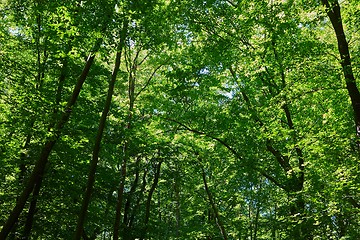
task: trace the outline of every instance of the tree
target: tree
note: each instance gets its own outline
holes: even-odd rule
[[[40,1],[7,1],[0,4],[0,92],[0,159],[1,239],[72,239],[107,239],[329,239],[356,238],[359,234],[359,203],[358,136],[354,135],[353,125],[357,125],[357,90],[356,81],[359,71],[358,13],[360,5],[355,1],[254,1],[250,2],[230,0],[142,1],[79,1],[68,0],[60,2]]]

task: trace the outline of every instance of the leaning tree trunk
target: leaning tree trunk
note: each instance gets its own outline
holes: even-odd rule
[[[95,50],[89,56],[87,60],[84,68],[81,74],[78,79],[77,83],[62,115],[60,119],[52,132],[52,137],[49,139],[47,141],[43,147],[39,158],[28,180],[24,189],[18,199],[16,205],[10,214],[10,215],[3,226],[2,230],[0,233],[0,240],[2,240],[6,238],[10,232],[14,225],[18,220],[19,216],[23,210],[26,203],[30,195],[33,190],[35,185],[38,184],[44,173],[48,158],[64,126],[69,119],[73,108],[77,100],[79,94],[81,90],[82,86],[86,79],[95,57],[95,52],[99,49],[102,39],[98,39],[95,45]]]
[[[26,217],[26,221],[24,230],[23,239],[29,239],[30,237],[32,227],[34,223],[34,216],[36,212],[37,202],[39,195],[42,183],[42,178],[40,178],[38,182],[35,186],[33,191],[29,208],[28,213]],[[58,87],[56,93],[55,102],[55,106],[53,110],[53,117],[48,127],[48,131],[49,131],[53,128],[56,123],[56,117],[58,113],[59,109],[58,110],[61,99],[61,94],[66,77],[67,65],[67,61],[66,56],[62,61],[62,65],[61,72],[59,78]],[[70,49],[68,45],[66,53],[69,53]],[[33,120],[32,125],[33,126],[35,122],[35,120]],[[24,171],[26,170],[26,166],[24,164]],[[30,139],[29,138],[29,142],[28,145],[30,143]],[[38,87],[41,88],[41,85]],[[31,139],[31,134],[30,137]]]
[[[121,37],[119,45],[119,49],[116,55],[115,65],[113,71],[109,85],[107,96],[103,111],[100,119],[99,124],[98,130],[93,151],[92,162],[91,160],[86,190],[85,192],[81,210],[78,219],[77,226],[75,234],[75,239],[78,240],[81,238],[83,230],[86,215],[95,180],[95,175],[98,162],[99,158],[100,147],[103,134],[105,127],[107,116],[110,109],[111,102],[118,71],[121,63],[122,50],[125,43],[126,34],[127,30],[127,21],[125,21],[120,37]]]
[[[218,226],[222,236],[224,240],[227,240],[228,238],[227,233],[226,231],[219,212],[215,202],[213,198],[212,194],[208,186],[208,185],[204,168],[201,164],[200,158],[199,160],[201,169],[202,177],[206,193],[211,207],[214,213],[217,226]]]
[[[32,197],[29,208],[24,229],[24,232],[23,239],[30,239],[31,230],[33,225],[34,220],[34,216],[36,212],[36,206],[40,191],[43,178],[42,176],[41,176],[35,186],[33,192]]]

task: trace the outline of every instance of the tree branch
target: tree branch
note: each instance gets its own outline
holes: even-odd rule
[[[238,159],[243,160],[242,156],[240,156],[238,152],[234,149],[227,143],[223,140],[217,137],[213,136],[201,131],[194,129],[193,129],[178,121],[173,119],[167,118],[164,119],[170,121],[171,121],[178,124],[187,130],[194,133],[205,136],[217,141],[218,142],[224,146],[234,154]]]
[[[217,141],[218,142],[227,148],[234,156],[240,160],[244,160],[244,158],[233,148],[227,143],[223,140],[217,137],[215,137],[204,132],[194,129],[193,129],[178,121],[173,119],[167,118],[164,119],[170,121],[171,121],[183,127],[184,129],[197,134],[205,136]],[[247,166],[249,167],[253,170],[259,173],[277,186],[286,191],[288,190],[288,188],[273,177],[267,173],[263,170],[252,165]]]

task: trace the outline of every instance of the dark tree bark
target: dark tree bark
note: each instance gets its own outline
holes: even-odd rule
[[[289,157],[284,155],[279,150],[275,148],[273,143],[270,139],[266,139],[266,149],[271,153],[282,168],[288,179],[284,184],[279,184],[278,180],[274,179],[264,172],[259,172],[265,177],[287,192],[293,203],[290,207],[290,214],[298,219],[303,217],[305,205],[304,201],[300,194],[303,189],[305,180],[304,169],[304,159],[302,151],[297,144],[296,143],[294,149],[297,155],[297,164],[299,169],[296,173],[291,165]],[[285,115],[288,128],[293,131],[292,138],[295,143],[297,142],[297,138],[294,125],[286,96],[284,98],[284,103],[282,107]],[[244,90],[241,90],[242,95],[252,115],[253,120],[261,127],[266,129],[265,125],[259,117],[256,111],[253,107],[248,96],[247,95]],[[311,236],[311,229],[304,229],[306,224],[305,223],[293,229],[292,237],[295,239],[307,239],[307,236]],[[277,52],[275,45],[275,41],[272,41],[272,46],[275,59],[279,66],[282,89],[286,86],[286,78],[283,66]],[[236,74],[232,68],[229,69],[233,77],[236,78]],[[278,88],[276,92],[280,92]]]
[[[109,85],[107,96],[100,120],[97,134],[93,150],[92,160],[91,160],[86,189],[83,201],[81,210],[79,215],[76,229],[75,234],[75,239],[77,240],[81,238],[87,211],[93,189],[93,187],[95,180],[95,175],[98,162],[99,155],[101,142],[103,134],[105,127],[107,116],[110,109],[111,102],[118,71],[121,63],[122,50],[124,46],[127,32],[127,21],[125,21],[123,27],[120,38],[119,49],[116,55],[115,65],[114,67]]]
[[[143,196],[145,192],[147,182],[146,179],[147,175],[147,171],[145,168],[144,173],[142,179],[142,185],[140,189],[139,195],[135,204],[133,208],[132,213],[130,217],[128,225],[129,229],[131,229],[133,225],[136,215],[140,207],[140,202],[142,198],[143,200]]]
[[[66,76],[66,74],[68,70],[68,60],[66,57],[62,59],[62,65],[59,78],[56,92],[55,97],[55,105],[53,110],[53,114],[51,123],[49,125],[49,130],[53,128],[56,123],[56,121],[58,117],[61,99],[61,96],[63,91],[63,87],[65,82]],[[67,55],[71,48],[69,45],[67,48],[68,51],[65,53],[67,53]]]
[[[85,231],[85,229],[82,233],[82,236],[83,240],[95,240],[100,233],[99,229],[95,229],[95,230],[91,236],[88,236]]]
[[[253,239],[255,240],[259,239],[257,238],[259,225],[260,209],[260,204],[257,200],[256,205],[255,219],[254,222],[254,230]],[[261,188],[261,184],[260,183],[259,188]]]
[[[29,239],[34,221],[34,216],[36,212],[36,207],[42,183],[42,177],[41,177],[38,182],[35,186],[33,191],[31,200],[27,216],[26,217],[26,221],[24,230],[23,239]],[[63,87],[64,82],[65,82],[67,66],[67,60],[65,57],[62,62],[63,64],[60,75],[59,79],[58,86],[56,93],[55,104],[53,118],[48,128],[48,132],[49,131],[53,128],[56,123],[56,115],[58,114],[58,110],[61,99],[61,94]],[[67,52],[68,53],[70,49],[70,47],[68,47]],[[35,120],[33,120],[32,125],[33,126],[35,122]],[[31,136],[30,134],[29,142],[26,143],[30,143],[30,140]],[[26,166],[24,166],[24,167],[26,171]],[[38,87],[41,88],[41,86]]]
[[[224,225],[221,219],[220,214],[217,207],[215,203],[211,192],[209,188],[207,183],[206,176],[203,166],[201,166],[201,167],[202,177],[206,193],[208,197],[209,202],[215,216],[216,223],[220,230],[222,236],[224,240],[227,240],[228,238],[227,233],[225,229]],[[199,164],[201,165],[201,163]]]
[[[30,239],[31,230],[33,225],[34,220],[34,216],[36,212],[36,208],[37,202],[39,196],[42,183],[43,177],[40,177],[38,182],[37,182],[35,186],[32,194],[32,198],[30,204],[26,220],[24,231],[23,239]]]
[[[45,67],[48,55],[46,50],[46,46],[41,46],[40,42],[42,35],[42,18],[39,12],[36,17],[36,29],[37,31],[35,36],[35,40],[37,59],[37,65],[36,86],[36,90],[41,91],[43,83],[43,79],[45,75]],[[42,178],[40,176],[39,182],[35,186],[29,208],[28,213],[26,217],[26,221],[24,231],[22,238],[25,239],[29,239],[31,230],[33,224],[33,220],[36,209],[36,205],[40,190],[42,181]],[[27,166],[25,161],[27,157],[26,153],[22,153],[20,159],[21,160],[20,167],[21,172],[20,173],[20,178],[22,183],[25,176],[27,170]],[[27,137],[26,142],[24,146],[24,150],[27,151],[29,147],[31,140],[32,136],[32,132],[30,132]],[[31,119],[30,128],[32,129],[36,121],[34,115]],[[39,3],[37,3],[35,8],[39,8]],[[43,52],[43,57],[41,56]]]
[[[338,49],[340,56],[342,69],[346,84],[346,86],[351,102],[354,113],[355,124],[357,137],[360,138],[360,93],[356,84],[356,80],[353,71],[351,63],[351,58],[350,53],[343,26],[341,15],[341,11],[340,6],[338,0],[334,0],[330,4],[328,0],[321,0],[326,9],[327,14],[331,22],[336,35],[338,45]],[[360,205],[355,199],[347,197],[348,201],[356,208],[360,208]],[[360,143],[358,139],[357,142],[358,150],[360,150]]]
[[[141,234],[140,240],[143,240],[145,237],[147,232],[149,219],[150,219],[150,214],[151,202],[153,194],[158,184],[160,175],[162,160],[160,160],[156,167],[153,183],[152,184],[148,194],[145,206],[145,213],[144,226],[143,230]]]
[[[124,188],[125,184],[127,162],[126,157],[124,157],[121,167],[121,173],[120,182],[118,190],[118,196],[117,200],[116,209],[115,219],[113,233],[113,238],[114,240],[118,240],[119,238],[120,222],[121,216],[121,212],[123,197]],[[126,153],[127,151],[127,143],[125,143],[124,150]]]
[[[346,83],[346,87],[351,100],[352,106],[354,113],[356,128],[356,132],[358,137],[360,137],[360,93],[358,89],[356,84],[356,80],[354,76],[351,63],[351,59],[348,44],[344,31],[343,26],[341,15],[340,6],[338,0],[331,1],[331,3],[327,0],[321,0],[323,5],[326,7],[326,11],[329,18],[331,22],[336,35],[338,45],[338,49],[340,56],[341,60],[341,64]]]
[[[123,221],[124,225],[123,238],[125,240],[129,239],[131,235],[130,232],[131,232],[130,219],[129,217],[130,213],[131,207],[136,189],[138,185],[139,179],[139,171],[140,171],[139,167],[140,157],[137,158],[135,165],[135,178],[133,183],[130,189],[130,191],[127,197],[124,209],[124,214]]]
[[[14,225],[18,220],[19,216],[23,210],[26,203],[30,195],[33,190],[35,185],[38,184],[44,173],[48,158],[56,142],[57,141],[64,126],[68,121],[70,117],[73,107],[75,104],[83,84],[87,77],[95,57],[95,52],[99,49],[102,39],[99,39],[95,45],[95,51],[90,54],[86,62],[84,69],[79,77],[75,87],[72,94],[60,119],[56,125],[52,133],[52,137],[49,139],[47,141],[43,147],[39,158],[28,180],[24,189],[20,195],[17,201],[16,205],[10,214],[3,227],[0,234],[0,240],[5,239],[10,232]]]
[[[176,202],[175,208],[176,226],[176,238],[178,239],[180,238],[181,220],[181,205],[180,186],[180,178],[179,173],[181,172],[178,165],[176,165],[175,175],[174,180],[174,190]],[[159,213],[160,215],[160,210]],[[161,218],[160,219],[161,221]]]
[[[120,223],[121,217],[121,213],[123,198],[123,193],[124,189],[127,170],[127,163],[129,159],[129,141],[130,140],[126,139],[123,147],[123,151],[124,155],[121,166],[121,174],[118,192],[118,197],[117,201],[115,219],[113,233],[113,239],[118,240],[119,238]],[[127,122],[126,129],[128,132],[132,126],[133,114],[134,104],[136,96],[135,95],[135,91],[136,71],[138,66],[137,61],[140,51],[138,51],[135,58],[134,57],[133,63],[130,63],[131,67],[128,69],[129,73],[128,86],[129,111],[127,118]]]

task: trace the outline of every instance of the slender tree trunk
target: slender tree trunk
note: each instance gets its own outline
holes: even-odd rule
[[[133,199],[136,189],[138,185],[139,179],[139,163],[141,158],[139,157],[136,162],[135,165],[136,169],[135,170],[135,178],[130,190],[130,191],[126,200],[124,211],[124,215],[123,220],[124,226],[123,239],[125,240],[130,239],[131,234],[131,226],[129,225],[129,221],[130,209]]]
[[[10,232],[14,225],[18,220],[19,216],[23,210],[26,203],[30,195],[33,190],[35,185],[37,184],[44,173],[45,167],[48,161],[48,158],[56,142],[60,135],[62,129],[67,122],[71,115],[72,109],[76,102],[79,94],[81,90],[83,84],[86,79],[90,69],[95,57],[95,53],[91,53],[89,56],[84,68],[81,74],[78,79],[77,83],[62,115],[55,128],[51,138],[47,141],[42,149],[40,156],[29,178],[25,187],[17,201],[16,205],[10,214],[3,227],[0,234],[0,240],[5,239]],[[99,48],[102,41],[100,38],[95,45],[95,51]]]
[[[129,220],[129,228],[131,228],[133,224],[135,219],[136,213],[140,207],[140,202],[143,197],[143,193],[145,192],[147,182],[146,180],[147,174],[147,170],[145,170],[142,179],[142,185],[140,191],[140,195],[137,199],[136,203],[133,209],[131,216]]]
[[[249,205],[248,213],[249,212],[248,216],[250,224],[249,225],[249,230],[250,240],[252,240],[253,234],[253,228],[252,224],[253,225],[251,220],[252,216],[252,209],[251,204],[247,204]]]
[[[41,55],[40,41],[41,35],[41,15],[38,13],[36,17],[37,32],[35,36],[35,42],[37,58],[37,72],[35,81],[36,83],[36,90],[40,91],[42,88],[42,79],[44,76],[44,69],[46,58],[45,56],[47,56],[45,49],[44,52],[44,59],[42,62]],[[20,175],[21,180],[24,178],[26,170],[26,164],[24,163],[25,157],[26,159],[25,153],[22,153],[20,159],[21,159],[20,170],[21,170]],[[32,137],[32,133],[29,133],[26,139],[26,142],[23,149],[26,151],[30,143]],[[35,123],[35,118],[34,116],[30,118],[31,120],[29,126],[30,124],[30,129],[32,129]],[[38,4],[36,4],[37,6],[35,7],[39,8]]]
[[[39,182],[35,186],[33,192],[31,201],[26,219],[23,238],[28,239],[30,235],[34,220],[34,216],[36,212],[36,207],[41,187],[42,181],[42,177],[40,177]],[[41,18],[40,14],[36,18],[38,34],[36,39],[38,72],[37,77],[37,89],[41,91],[45,71],[45,67],[46,61],[48,54],[46,53],[46,49],[44,49],[44,59],[41,63],[40,43],[41,31]],[[58,86],[56,93],[55,104],[53,116],[48,128],[50,132],[56,123],[56,117],[58,113],[59,104],[61,100],[61,94],[65,80],[66,76],[67,64],[67,58],[65,57],[62,61],[62,66]],[[26,171],[26,166],[23,162],[20,168],[23,173]],[[30,133],[27,139],[27,145],[29,145],[31,137]],[[71,47],[68,45],[66,52],[67,53],[70,51]],[[33,119],[31,125],[32,127],[35,123],[35,119]]]
[[[28,158],[27,153],[28,150],[30,145],[31,139],[33,135],[32,133],[32,129],[35,123],[35,121],[36,120],[32,119],[31,120],[29,128],[31,130],[30,134],[29,132],[26,138],[25,143],[22,149],[24,149],[23,150],[20,155],[20,162],[19,167],[20,171],[19,176],[19,180],[20,184],[23,184],[27,169],[26,159]]]
[[[42,177],[40,177],[38,182],[35,186],[32,194],[32,198],[30,204],[27,216],[25,225],[23,238],[25,239],[29,239],[31,231],[34,221],[34,216],[36,212],[36,207],[42,183]],[[52,120],[48,128],[48,131],[52,131],[51,130],[56,122],[56,117],[58,110],[58,106],[61,100],[61,93],[62,89],[65,79],[66,75],[65,75],[67,63],[67,59],[64,59],[59,79],[58,88],[56,94],[55,104],[54,111],[54,115]],[[32,125],[33,126],[35,122],[35,120],[33,120]],[[30,142],[31,135],[28,136]],[[26,166],[24,166],[24,171],[26,168]],[[38,87],[41,88],[41,86]]]
[[[121,175],[119,187],[118,192],[118,196],[117,200],[116,209],[115,219],[113,233],[113,238],[114,240],[118,240],[119,238],[120,222],[121,216],[121,212],[123,197],[124,187],[125,185],[127,161],[126,157],[124,157],[121,168]],[[124,151],[127,152],[127,143],[125,143],[124,147]]]
[[[87,184],[85,192],[81,210],[79,215],[76,229],[75,234],[75,239],[78,240],[81,238],[87,211],[93,189],[93,187],[95,180],[95,176],[98,160],[100,149],[101,142],[103,134],[105,127],[107,116],[110,109],[111,102],[118,71],[120,66],[121,60],[122,51],[125,41],[127,30],[127,21],[125,21],[123,27],[120,38],[119,49],[116,55],[116,59],[109,86],[106,101],[104,107],[100,120],[97,134],[93,151],[92,162],[91,160]]]
[[[27,240],[28,239],[30,238],[31,231],[33,224],[34,220],[34,216],[36,212],[36,208],[37,202],[39,195],[43,178],[42,176],[41,176],[35,186],[32,194],[32,198],[30,204],[26,220],[24,231],[23,239]]]
[[[179,170],[180,169],[176,169],[174,183],[174,188],[176,203],[175,207],[176,225],[176,239],[178,239],[180,238],[181,220],[181,214],[180,210],[181,206],[180,189],[179,178]],[[178,168],[178,166],[176,167]]]
[[[156,166],[155,174],[153,183],[152,184],[148,194],[145,206],[145,213],[144,226],[143,231],[142,231],[140,240],[143,240],[145,237],[147,232],[149,219],[150,219],[150,214],[151,202],[153,194],[158,184],[159,179],[160,175],[162,160],[160,160],[158,164]]]
[[[115,219],[113,233],[113,239],[118,240],[119,238],[120,223],[121,217],[121,213],[123,198],[123,193],[125,184],[127,168],[127,163],[129,159],[129,149],[128,151],[129,144],[129,140],[126,138],[123,148],[124,157],[122,162],[121,169],[121,174],[119,187],[118,192],[118,197],[116,209]],[[129,72],[128,89],[129,107],[129,111],[127,119],[127,123],[126,130],[129,131],[132,125],[133,112],[135,97],[135,91],[136,69],[137,65],[136,61],[137,55],[131,68]]]
[[[336,35],[338,45],[338,49],[340,56],[341,60],[341,64],[346,83],[346,87],[351,100],[352,106],[354,112],[357,136],[360,137],[360,94],[356,84],[356,80],[354,76],[351,63],[351,59],[349,50],[348,45],[344,31],[343,26],[341,15],[340,6],[338,0],[331,1],[331,3],[327,0],[321,0],[323,4],[326,8],[327,14],[331,22]]]
[[[254,230],[253,239],[256,240],[257,240],[258,231],[259,223],[260,210],[260,206],[259,202],[257,202],[256,207],[255,219],[254,226]]]
[[[224,225],[221,219],[220,214],[216,205],[214,201],[210,190],[207,183],[206,176],[205,172],[203,167],[201,165],[202,177],[206,193],[208,197],[208,199],[214,213],[216,222],[219,229],[224,240],[227,240],[228,238],[227,233],[225,229]]]
[[[161,202],[162,204],[161,199],[161,192],[158,188],[157,194],[158,192],[157,196],[158,200],[157,208],[158,212],[158,222],[161,227],[162,223],[162,213]],[[160,239],[162,234],[161,235],[161,231],[158,231],[157,238]],[[178,228],[176,234],[176,239],[180,238],[179,237],[179,233]]]
[[[48,128],[48,131],[51,131],[54,127],[57,121],[58,114],[59,110],[59,105],[61,100],[61,96],[66,76],[68,61],[67,57],[62,59],[62,64],[57,90],[55,96],[55,106],[53,112],[53,116]],[[23,239],[28,239],[30,235],[31,230],[34,220],[33,222],[34,215],[36,211],[36,207],[42,182],[42,177],[36,185],[34,189],[32,198],[26,219],[26,222]],[[44,59],[41,64],[41,56],[39,47],[41,27],[41,17],[39,14],[37,18],[38,31],[37,44],[36,42],[37,50],[38,73],[37,76],[37,89],[41,90],[43,81],[45,69],[46,60],[48,56],[44,48]],[[71,44],[70,44],[73,39],[73,36],[69,41],[66,46],[66,54],[68,54],[71,48]],[[77,10],[74,12],[78,13],[80,6],[80,0],[77,5]],[[21,170],[25,171],[27,166],[23,166]],[[33,120],[32,127],[34,124],[35,120]]]
[[[60,105],[62,92],[66,77],[66,73],[68,69],[67,67],[68,63],[68,59],[65,57],[66,58],[62,59],[62,65],[58,82],[58,84],[55,96],[55,105],[53,110],[53,114],[51,122],[49,125],[48,129],[51,130],[54,126],[56,123],[57,118],[58,116]],[[68,47],[68,50],[70,50],[70,47]]]
[[[306,220],[304,217],[305,204],[302,198],[303,197],[297,196],[298,192],[294,191],[287,194],[289,194],[289,201],[294,203],[290,206],[290,213],[293,219],[292,220],[297,224],[293,224],[292,229],[290,233],[290,237],[295,240],[313,239],[311,237],[313,229],[309,228],[306,228]]]
[[[35,41],[37,56],[37,68],[36,85],[37,89],[40,89],[42,85],[42,79],[43,65],[41,61],[41,51],[40,47],[41,31],[41,16],[39,12],[36,17],[37,33],[35,37]],[[35,4],[38,5],[35,7],[39,8],[39,4]]]
[[[40,92],[42,88],[45,68],[45,66],[47,55],[45,48],[43,52],[44,58],[41,57],[42,53],[40,41],[42,34],[41,26],[42,24],[42,19],[39,11],[36,17],[36,23],[37,31],[35,36],[35,40],[37,60],[36,88]],[[33,192],[33,196],[29,207],[28,214],[26,217],[26,221],[23,236],[24,240],[29,238],[33,222],[33,219],[35,212],[37,197],[38,197],[41,186],[42,179],[40,177],[38,185],[36,184]],[[20,159],[21,160],[20,167],[20,178],[22,182],[24,178],[27,168],[25,161],[27,157],[25,153],[22,153]],[[32,133],[29,133],[27,137],[24,149],[26,152],[31,142]],[[35,123],[35,119],[34,115],[31,119],[30,128],[32,129]],[[39,9],[39,3],[37,2],[35,7]]]
[[[272,217],[271,216],[271,221],[273,222],[272,226],[271,227],[271,232],[272,240],[276,240],[277,236],[277,226],[273,223],[276,222],[277,220],[277,214],[276,216],[277,210],[277,205],[275,204],[277,204],[275,201],[274,211]]]

